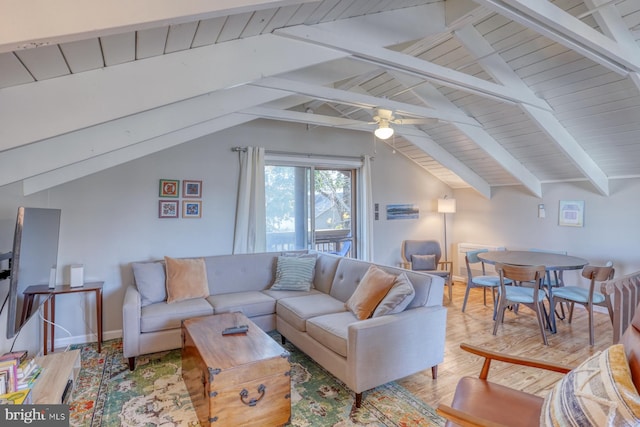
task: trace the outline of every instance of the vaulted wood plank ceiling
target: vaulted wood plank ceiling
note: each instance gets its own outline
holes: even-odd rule
[[[26,195],[252,120],[269,119],[371,132],[377,127],[371,123],[377,108],[391,109],[398,122],[392,124],[396,135],[386,142],[453,188],[471,187],[488,198],[494,186],[517,185],[541,197],[543,183],[587,180],[598,194],[609,195],[610,180],[640,177],[640,0],[361,0],[285,1],[251,0],[214,2],[141,0],[134,5],[122,0],[93,5],[79,0],[16,2],[6,0],[0,15],[0,185],[22,181]]]

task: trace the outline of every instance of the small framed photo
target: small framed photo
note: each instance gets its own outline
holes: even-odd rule
[[[183,198],[202,198],[202,181],[198,180],[199,181],[193,180],[183,180]]]
[[[202,201],[193,201],[183,200],[182,215],[183,218],[201,218]]]
[[[176,180],[160,179],[159,196],[164,197],[179,198],[179,187],[180,181]]]
[[[584,201],[562,201],[561,199],[559,209],[559,226],[584,227]]]
[[[159,215],[158,213],[159,218],[178,218],[179,202],[176,200],[160,200],[159,203]]]

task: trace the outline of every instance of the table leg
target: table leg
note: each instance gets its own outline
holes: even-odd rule
[[[549,270],[546,273],[547,278],[548,294],[549,304],[550,304],[548,316],[549,328],[551,333],[556,334],[556,324],[555,313],[552,290],[553,288],[551,280],[551,274]]]
[[[101,353],[101,345],[103,338],[102,312],[102,288],[96,290],[96,297],[97,317],[98,339],[98,352]]]
[[[55,341],[54,337],[55,331],[55,294],[52,294],[50,298],[51,298],[51,317],[50,315],[51,321],[50,325],[51,331],[51,352],[53,353],[55,350]]]
[[[43,330],[44,328],[43,334],[44,338],[43,347],[43,351],[44,355],[48,355],[48,331],[49,325],[48,321],[49,299],[47,298],[44,303],[44,311]]]

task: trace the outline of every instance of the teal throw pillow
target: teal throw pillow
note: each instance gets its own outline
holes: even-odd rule
[[[273,290],[281,290],[310,291],[314,277],[316,257],[301,257],[279,256],[277,261],[276,276],[275,281],[271,288]]]

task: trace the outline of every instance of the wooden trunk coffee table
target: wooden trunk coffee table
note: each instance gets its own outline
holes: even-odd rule
[[[290,372],[289,353],[257,326],[241,313],[224,313],[190,319],[182,321],[182,374],[201,425],[240,426],[268,426],[283,425],[290,420],[291,405]],[[221,335],[224,329],[239,325],[249,325],[247,334]]]

